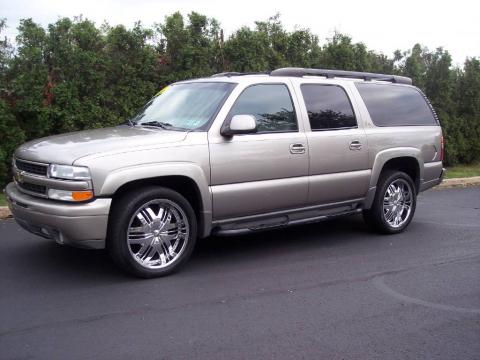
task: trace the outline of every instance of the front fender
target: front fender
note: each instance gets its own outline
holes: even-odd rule
[[[159,163],[150,163],[116,169],[108,174],[97,193],[100,196],[111,196],[122,186],[133,181],[166,176],[182,176],[187,177],[194,181],[197,186],[200,193],[202,205],[202,215],[204,223],[204,232],[203,236],[207,236],[211,228],[212,206],[212,201],[208,179],[201,167],[194,163],[186,162],[163,162]]]

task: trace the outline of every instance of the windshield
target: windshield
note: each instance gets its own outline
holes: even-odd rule
[[[134,125],[157,126],[166,129],[198,130],[205,129],[235,85],[231,83],[213,82],[197,82],[193,83],[183,83],[171,85],[164,89],[156,96],[147,103],[142,109],[131,121]]]

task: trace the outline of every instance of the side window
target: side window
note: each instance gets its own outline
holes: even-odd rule
[[[422,94],[414,87],[400,85],[357,83],[356,86],[367,108],[373,123],[377,126],[406,126],[437,125],[437,121],[431,108]]]
[[[349,99],[344,89],[338,86],[332,85],[310,84],[302,84],[301,89],[306,106],[312,131],[319,130],[329,130],[351,128],[357,127],[355,116]]]
[[[298,129],[295,113],[289,91],[286,85],[280,84],[260,84],[251,86],[245,89],[238,98],[232,108],[229,114],[230,118],[236,115],[251,115],[255,116],[259,133],[274,132],[297,131]]]

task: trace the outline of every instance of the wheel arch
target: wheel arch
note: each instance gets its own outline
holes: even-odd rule
[[[112,196],[112,207],[115,206],[115,202],[123,195],[139,187],[152,186],[162,186],[178,192],[188,200],[194,209],[197,218],[199,229],[198,233],[201,238],[210,235],[212,216],[212,203],[210,191],[207,179],[201,168],[192,164],[170,164],[157,164],[145,166],[137,166],[118,170],[108,175],[100,191],[101,196]]]
[[[376,187],[381,174],[386,170],[398,170],[406,173],[413,179],[417,193],[419,192],[421,183],[423,178],[423,161],[420,150],[413,148],[399,148],[395,149],[391,149],[377,153],[372,170],[372,176],[370,184],[370,188]]]

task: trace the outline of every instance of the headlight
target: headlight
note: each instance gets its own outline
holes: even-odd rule
[[[51,164],[48,171],[50,177],[55,178],[74,180],[90,180],[91,178],[89,170],[87,167],[71,166],[65,165],[61,165]]]

